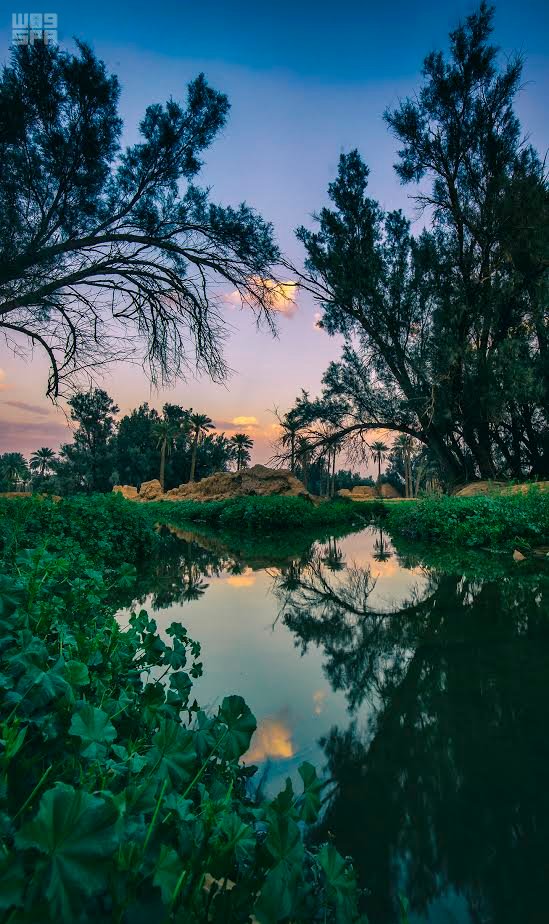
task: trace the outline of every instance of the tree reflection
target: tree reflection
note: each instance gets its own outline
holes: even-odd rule
[[[312,642],[324,651],[326,673],[334,689],[344,690],[352,711],[368,701],[368,721],[361,727],[356,720],[346,730],[334,728],[322,742],[335,789],[318,834],[320,841],[335,835],[339,848],[355,858],[364,885],[368,887],[367,910],[370,920],[390,924],[398,919],[398,894],[407,896],[414,920],[512,924],[546,921],[548,864],[545,840],[549,822],[549,790],[547,786],[549,697],[549,580],[546,574],[501,572],[496,580],[473,573],[428,571],[428,582],[394,610],[381,612],[371,604],[375,582],[369,569],[350,566],[335,577],[318,554],[301,572],[297,587],[276,587],[283,619],[304,652]],[[386,537],[379,537],[374,559],[382,552]]]

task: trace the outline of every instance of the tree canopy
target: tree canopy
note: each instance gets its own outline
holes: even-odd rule
[[[431,452],[445,481],[505,474],[515,477],[547,474],[549,462],[549,367],[547,347],[547,291],[549,259],[546,218],[549,195],[544,168],[536,152],[525,143],[512,105],[520,85],[522,62],[517,57],[501,65],[497,48],[491,42],[493,11],[484,4],[450,35],[450,53],[432,52],[424,61],[422,86],[417,98],[406,100],[384,117],[401,146],[395,168],[403,183],[417,185],[416,203],[422,208],[427,227],[415,237],[402,211],[385,212],[367,194],[369,170],[357,150],[340,156],[338,173],[328,190],[331,205],[318,212],[316,230],[297,230],[307,254],[308,284],[323,307],[321,324],[330,334],[341,333],[347,338],[341,360],[328,366],[320,402],[309,402],[304,420],[336,424],[347,442],[363,438],[370,430],[383,428],[415,438]]]
[[[51,363],[47,392],[53,396],[78,383],[83,372],[90,372],[114,358],[142,359],[154,380],[165,384],[195,365],[219,381],[228,371],[221,351],[226,329],[222,319],[223,283],[239,293],[242,303],[272,324],[271,307],[277,296],[272,267],[279,257],[271,226],[246,204],[227,208],[209,200],[208,191],[195,185],[203,154],[227,121],[228,97],[210,87],[202,74],[189,84],[184,105],[173,100],[148,106],[139,126],[141,141],[123,150],[120,146],[119,83],[87,45],[79,41],[76,55],[39,42],[15,48],[0,80],[0,329],[9,344],[19,351],[27,346],[43,350]]]

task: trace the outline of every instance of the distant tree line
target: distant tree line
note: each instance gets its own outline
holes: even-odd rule
[[[29,463],[20,452],[9,452],[0,456],[0,491],[30,489],[63,495],[78,493],[107,492],[117,483],[139,486],[145,481],[159,479],[166,490],[185,482],[198,480],[216,472],[245,468],[250,461],[253,439],[242,432],[229,437],[214,431],[213,421],[207,416],[168,402],[160,413],[144,403],[117,421],[118,407],[104,390],[96,389],[88,392],[77,392],[68,402],[75,427],[72,442],[63,445],[57,454],[49,447],[42,447],[32,454]]]

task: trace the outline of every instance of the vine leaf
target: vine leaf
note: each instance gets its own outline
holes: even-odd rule
[[[257,726],[256,719],[242,697],[237,695],[233,695],[224,698],[219,712],[219,719],[227,728],[222,744],[221,749],[225,757],[229,760],[237,760],[248,750],[252,736]]]
[[[305,762],[299,767],[298,772],[303,782],[303,792],[299,799],[299,804],[302,820],[306,822],[312,822],[316,821],[320,810],[321,800],[320,794],[324,784],[318,779],[315,768],[308,762]]]
[[[177,723],[168,719],[162,719],[159,724],[159,728],[154,737],[149,755],[149,763],[158,768],[159,778],[169,777],[174,787],[190,779],[190,771],[196,759],[196,752],[194,746],[192,733],[184,729]]]
[[[83,897],[96,894],[106,887],[109,863],[117,843],[114,824],[116,817],[114,809],[103,800],[82,790],[77,791],[71,786],[59,783],[42,796],[38,812],[34,819],[23,826],[16,836],[16,844],[19,849],[35,848],[47,857],[45,894],[52,906],[53,917],[58,914],[63,922],[72,922],[79,919]]]
[[[84,703],[73,716],[69,730],[69,734],[81,738],[82,744],[82,756],[92,759],[106,756],[107,746],[117,738],[117,732],[108,715],[103,710]]]

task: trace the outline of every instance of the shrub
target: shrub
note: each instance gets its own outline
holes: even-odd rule
[[[295,530],[343,524],[362,524],[372,517],[370,505],[361,509],[361,505],[341,499],[325,502],[316,506],[304,498],[277,496],[251,496],[218,501],[202,502],[190,501],[164,502],[146,505],[149,512],[157,521],[174,525],[187,522],[202,523],[229,530],[270,532],[290,529]]]
[[[441,496],[424,499],[415,503],[387,505],[385,514],[388,527],[409,538],[472,547],[486,546],[490,547],[515,544],[517,540],[532,543],[541,542],[549,537],[549,495],[533,488],[526,494],[490,496],[456,497]]]

